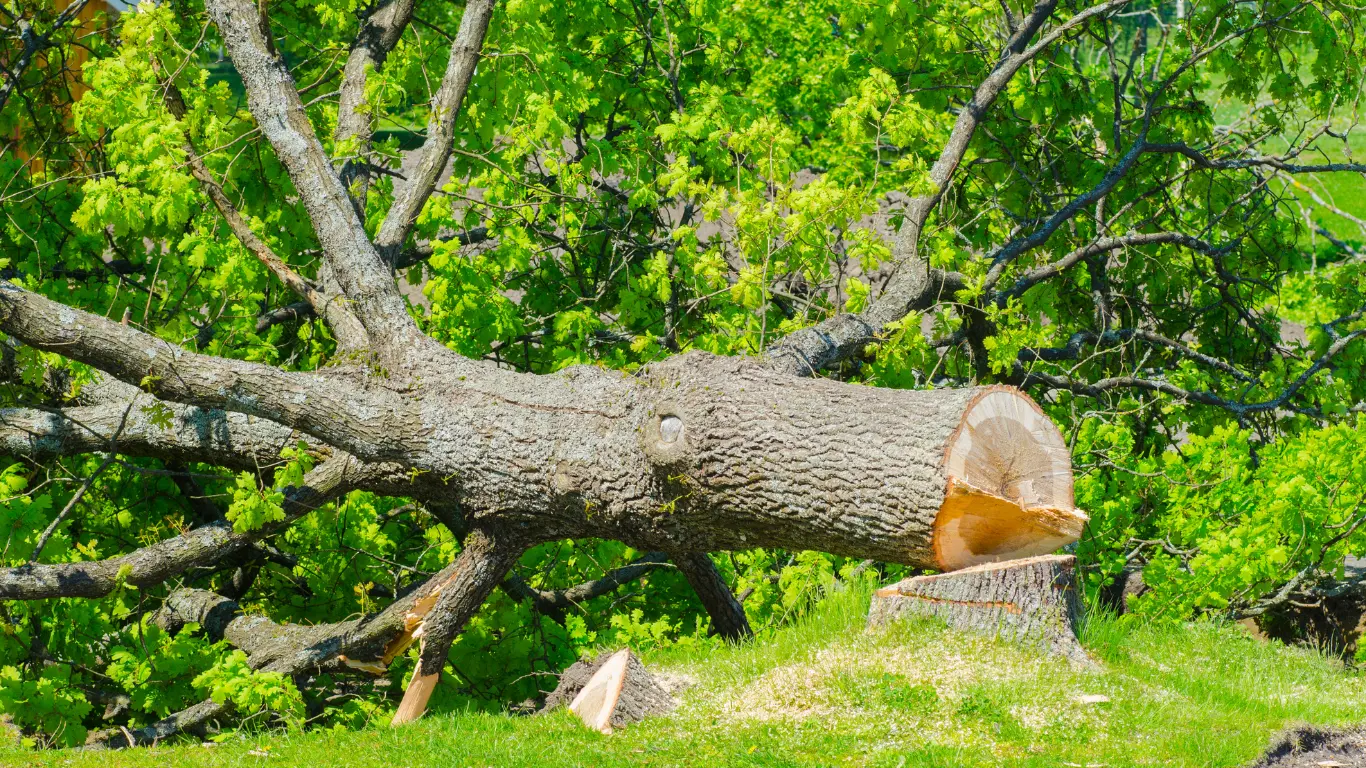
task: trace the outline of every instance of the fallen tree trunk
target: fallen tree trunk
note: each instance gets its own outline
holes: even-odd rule
[[[422,679],[439,672],[450,639],[522,550],[539,542],[588,536],[620,540],[641,549],[685,553],[766,547],[821,551],[943,570],[1049,552],[1079,537],[1086,517],[1073,508],[1070,456],[1058,430],[1026,395],[1006,386],[906,392],[785,376],[754,360],[692,352],[654,364],[635,376],[586,366],[542,377],[464,363],[437,345],[383,385],[356,390],[346,375],[291,373],[174,350],[140,332],[0,282],[0,328],[33,345],[102,367],[117,377],[150,381],[158,393],[198,405],[265,415],[353,453],[369,466],[392,460],[415,476],[441,480],[408,486],[415,499],[460,506],[472,536],[503,542],[487,563],[466,563],[480,578],[454,580],[435,605],[438,633],[424,645]]]
[[[396,193],[375,237],[314,129],[284,57],[277,53],[262,6],[250,0],[206,0],[205,8],[241,81],[250,111],[307,213],[323,261],[315,281],[305,280],[253,233],[207,171],[195,173],[239,240],[283,282],[325,315],[343,353],[320,371],[304,372],[203,354],[0,280],[0,331],[15,341],[91,366],[133,387],[177,416],[172,431],[149,408],[48,413],[25,409],[0,414],[0,450],[50,457],[96,451],[250,468],[275,459],[282,441],[304,437],[316,448],[350,455],[365,469],[347,487],[403,496],[463,513],[447,527],[470,534],[456,563],[376,616],[326,627],[272,629],[259,625],[238,642],[262,644],[252,662],[292,673],[340,660],[381,668],[417,638],[423,642],[420,667],[397,721],[419,715],[456,633],[525,548],[549,540],[595,537],[620,540],[642,550],[675,553],[721,634],[740,637],[748,630],[742,611],[704,553],[767,546],[818,551],[945,570],[1048,552],[1078,537],[1086,517],[1074,510],[1069,455],[1057,430],[1026,396],[1008,387],[899,392],[792,375],[810,375],[870,343],[913,308],[925,309],[963,283],[962,276],[932,271],[917,254],[919,231],[951,182],[983,112],[1024,64],[1086,15],[1077,15],[1031,46],[1057,3],[1041,2],[1018,24],[990,76],[973,92],[978,109],[963,111],[933,170],[933,192],[912,199],[889,290],[858,317],[840,316],[776,344],[768,360],[722,358],[695,351],[651,365],[632,376],[586,365],[541,377],[467,360],[423,333],[394,281],[393,269],[452,149],[452,131],[486,34],[492,3],[467,5],[431,115],[417,170]],[[29,567],[0,574],[4,597],[14,599],[106,594],[122,579],[146,587],[214,559],[216,549],[255,544],[220,527],[98,565]],[[368,19],[345,72],[346,105],[362,103],[365,76],[400,36],[411,9],[397,5]],[[160,737],[213,710],[210,702],[138,734],[133,741]],[[343,114],[337,134],[369,144],[362,120]]]
[[[575,369],[560,375],[532,377],[490,372],[498,388],[452,388],[424,407],[423,426],[442,440],[428,440],[435,472],[450,478],[472,527],[491,523],[534,541],[591,536],[621,540],[644,550],[702,552],[763,546],[816,550],[945,570],[1044,553],[1078,538],[1087,517],[1073,509],[1070,457],[1058,431],[1026,395],[1008,387],[900,391],[789,377],[769,371],[756,361],[691,353],[655,365],[636,378],[598,369]],[[517,484],[508,483],[506,467],[520,467]]]
[[[219,407],[280,421],[367,462],[392,461],[418,475],[443,479],[439,488],[412,488],[420,500],[460,504],[472,529],[495,528],[524,543],[590,536],[621,540],[645,550],[703,552],[764,546],[812,550],[948,570],[978,563],[1044,553],[1077,538],[1086,518],[1073,508],[1070,457],[1057,429],[1025,394],[1004,386],[906,392],[789,376],[769,370],[759,361],[693,352],[662,361],[633,376],[586,366],[543,377],[470,364],[439,346],[424,345],[381,385],[358,383],[340,374],[297,373],[175,349],[141,332],[0,282],[0,329],[35,347],[94,365],[124,380],[148,381],[160,396],[204,407]]]
[[[1076,630],[1081,611],[1075,585],[1075,557],[1048,555],[1007,562],[983,564],[950,573],[910,578],[876,591],[870,608],[869,627],[879,627],[907,615],[935,617],[958,629],[1012,641],[1081,663],[1091,663],[1077,640]]]

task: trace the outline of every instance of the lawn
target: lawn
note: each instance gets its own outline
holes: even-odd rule
[[[1096,765],[1239,766],[1256,757],[1277,731],[1292,724],[1332,725],[1366,722],[1366,678],[1313,651],[1258,642],[1236,627],[1210,623],[1157,627],[1101,616],[1089,621],[1082,640],[1100,664],[1088,670],[997,642],[952,632],[932,623],[911,622],[872,634],[862,627],[869,591],[852,588],[830,596],[806,620],[745,646],[647,654],[651,668],[677,682],[690,681],[675,712],[607,736],[588,731],[566,712],[536,717],[466,713],[438,714],[405,728],[242,736],[212,747],[191,744],[112,753],[0,752],[4,766],[224,766],[247,765],[418,766],[673,766],[678,765],[927,767]]]

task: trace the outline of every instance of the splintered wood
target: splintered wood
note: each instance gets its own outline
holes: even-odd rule
[[[653,714],[662,714],[671,711],[674,705],[672,697],[655,680],[636,656],[628,648],[609,655],[605,654],[593,662],[578,662],[565,671],[557,688],[547,698],[543,711],[549,711],[569,701],[568,707],[590,728],[606,734]]]
[[[1075,587],[1074,557],[1047,555],[1000,563],[983,564],[944,574],[910,578],[876,591],[870,610],[869,627],[881,626],[902,616],[913,615],[935,617],[958,629],[1009,640],[1081,663],[1091,663],[1075,636],[1080,609]]]

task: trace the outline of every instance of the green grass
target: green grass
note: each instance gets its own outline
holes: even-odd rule
[[[540,717],[462,713],[435,715],[407,728],[267,735],[236,739],[212,748],[192,745],[106,753],[0,753],[0,764],[47,766],[153,766],[314,765],[342,766],[866,766],[877,768],[1094,765],[1239,766],[1256,757],[1276,731],[1291,724],[1333,725],[1366,722],[1366,680],[1314,651],[1258,642],[1234,627],[1205,624],[1151,628],[1108,617],[1093,618],[1083,640],[1101,665],[1095,670],[1078,669],[1005,644],[951,632],[936,624],[911,622],[875,634],[863,630],[868,592],[850,588],[827,599],[801,623],[743,647],[652,653],[646,660],[656,672],[694,679],[677,712],[638,724],[609,737],[588,731],[566,712]],[[1108,702],[1078,703],[1082,695],[1104,695]]]

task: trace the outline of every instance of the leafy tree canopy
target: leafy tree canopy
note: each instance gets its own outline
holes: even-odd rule
[[[459,354],[538,374],[585,363],[628,371],[685,351],[762,356],[814,325],[867,317],[876,334],[833,353],[820,375],[877,387],[924,388],[1000,382],[1025,388],[1060,426],[1075,455],[1078,503],[1093,519],[1077,550],[1093,590],[1136,565],[1152,588],[1135,606],[1145,616],[1250,615],[1329,587],[1346,554],[1366,544],[1365,422],[1366,302],[1366,139],[1358,123],[1366,45],[1361,8],[1331,0],[1057,2],[1032,31],[1034,6],[970,1],[508,0],[497,5],[433,190],[395,242],[384,233],[445,114],[431,109],[467,9],[454,3],[418,2],[392,42],[348,77],[358,43],[394,5],[341,0],[271,0],[264,35],[287,65],[310,120],[423,331]],[[311,372],[351,360],[338,324],[316,309],[336,288],[304,198],[248,107],[243,82],[201,0],[169,0],[122,9],[17,0],[0,7],[8,76],[0,90],[0,264],[14,285],[208,355]],[[355,490],[298,516],[288,497],[322,458],[301,433],[269,461],[241,467],[119,449],[126,424],[169,430],[179,411],[145,398],[126,408],[111,441],[65,455],[32,455],[7,437],[0,506],[4,566],[108,560],[223,518],[237,534],[270,531],[242,555],[189,568],[158,585],[134,586],[122,570],[104,596],[4,601],[0,615],[0,708],[40,744],[82,744],[90,729],[143,725],[209,698],[269,722],[359,725],[386,718],[413,663],[403,656],[378,681],[328,673],[302,687],[188,626],[168,631],[153,621],[164,597],[180,585],[214,590],[277,622],[329,623],[375,611],[451,561],[462,546],[438,510],[397,495]],[[456,643],[435,706],[500,706],[536,695],[546,673],[598,644],[710,643],[707,615],[679,572],[615,541],[567,540],[534,547]],[[871,566],[816,552],[753,549],[714,557],[758,632],[791,619],[840,573]],[[35,414],[90,402],[107,383],[90,367],[8,337],[3,348],[5,430],[26,435]],[[634,577],[556,608],[547,599],[635,562]],[[916,269],[938,288],[928,300],[886,306]]]

